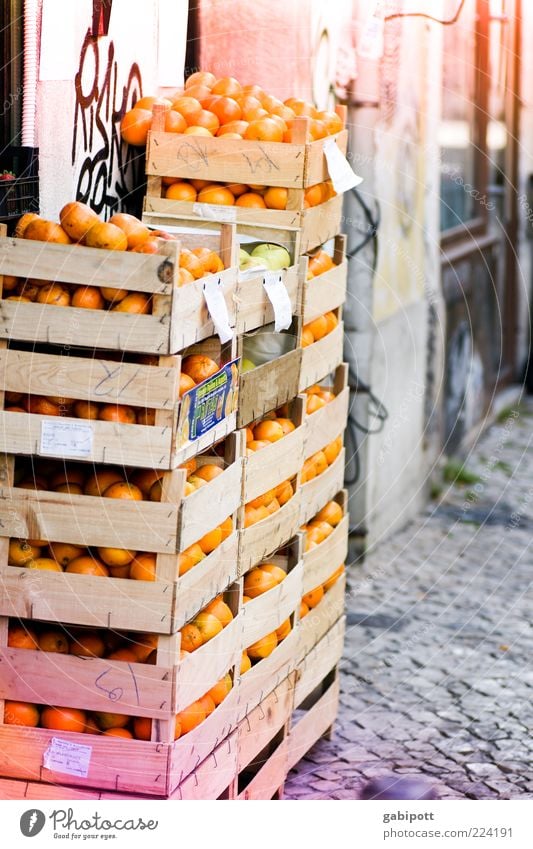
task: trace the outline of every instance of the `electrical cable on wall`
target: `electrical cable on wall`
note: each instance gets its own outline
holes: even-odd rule
[[[456,23],[460,15],[465,4],[465,0],[461,0],[455,14],[452,18],[445,20],[440,19],[426,13],[408,12],[401,12],[395,13],[385,16],[383,20],[386,22],[392,20],[400,18],[408,18],[413,17],[426,19],[445,26]]]

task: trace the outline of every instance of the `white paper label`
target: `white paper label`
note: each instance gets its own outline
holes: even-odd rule
[[[233,331],[230,326],[227,305],[223,294],[221,281],[215,277],[205,282],[203,286],[204,295],[208,310],[216,331],[222,344],[233,338]]]
[[[237,219],[237,211],[235,207],[205,203],[193,203],[193,214],[205,219],[221,222],[235,222]]]
[[[48,748],[44,753],[43,758],[43,765],[46,769],[70,775],[86,778],[88,774],[92,751],[92,746],[78,744],[58,738],[53,737]]]
[[[292,308],[290,298],[282,279],[281,271],[265,271],[263,274],[263,284],[268,297],[273,307],[275,320],[275,331],[279,332],[290,327],[292,320]]]
[[[335,191],[339,194],[359,185],[363,180],[363,178],[355,174],[344,154],[341,151],[332,137],[324,141],[324,153],[326,157],[330,177],[332,181]]]
[[[66,422],[59,420],[43,420],[41,426],[41,437],[40,454],[46,456],[58,456],[82,458],[87,458],[91,456],[93,451],[93,440],[94,434],[92,425],[87,423]]]

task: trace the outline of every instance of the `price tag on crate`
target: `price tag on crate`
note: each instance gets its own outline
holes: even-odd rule
[[[41,423],[41,432],[40,455],[45,456],[53,456],[77,458],[89,458],[93,452],[93,441],[94,433],[92,425],[87,423],[66,422],[59,420],[45,420]]]
[[[52,771],[80,777],[86,778],[88,774],[92,752],[92,746],[78,744],[59,738],[53,737],[43,756],[43,767]]]
[[[204,283],[203,290],[205,299],[209,313],[221,342],[224,344],[233,338],[233,331],[230,326],[227,305],[222,291],[223,287],[222,282],[215,277]]]
[[[339,148],[333,138],[329,138],[324,141],[323,147],[327,162],[329,174],[335,191],[340,194],[359,185],[364,180],[360,176],[356,175],[345,156]]]
[[[205,203],[194,202],[193,205],[193,214],[201,218],[226,223],[236,222],[237,218],[237,210],[232,206],[228,206]]]
[[[278,332],[289,328],[292,321],[292,308],[290,298],[279,271],[265,271],[263,275],[263,284],[267,295],[273,307],[275,320],[275,331]]]

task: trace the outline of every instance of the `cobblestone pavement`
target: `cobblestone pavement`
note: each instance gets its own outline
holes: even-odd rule
[[[533,664],[532,584],[533,566],[533,402],[529,399],[517,410],[508,413],[483,436],[464,464],[479,480],[449,486],[417,521],[376,548],[361,566],[352,566],[347,606],[347,637],[341,669],[341,705],[332,741],[321,740],[289,776],[284,797],[291,799],[355,799],[367,779],[390,772],[431,776],[441,798],[533,798]]]

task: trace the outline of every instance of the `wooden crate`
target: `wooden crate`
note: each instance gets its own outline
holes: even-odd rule
[[[304,566],[303,589],[304,594],[309,592],[324,582],[331,576],[336,564],[339,566],[345,562],[348,552],[349,517],[347,509],[348,492],[343,490],[333,498],[343,509],[344,517],[334,530],[323,542],[307,551],[303,555]]]
[[[297,653],[299,642],[299,625],[298,621],[300,602],[291,617],[292,630],[270,655],[254,665],[240,678],[238,714],[240,720],[250,713],[250,711],[258,705],[266,695],[274,690],[280,682],[287,678],[295,668],[297,661]]]
[[[344,363],[336,368],[333,380],[327,379],[320,381],[324,386],[328,386],[335,394],[336,398],[315,412],[306,416],[306,435],[304,457],[306,459],[323,448],[338,437],[346,429],[350,399],[350,391],[348,385],[348,365]]]
[[[325,376],[336,370],[343,360],[344,325],[342,319],[342,308],[340,307],[334,311],[338,319],[338,324],[335,329],[318,341],[303,348],[301,363],[298,391],[302,392],[313,384],[322,382]]]
[[[148,136],[146,156],[146,172],[151,178],[150,182],[157,188],[157,181],[166,176],[187,179],[200,179],[212,182],[250,183],[284,187],[294,191],[303,189],[329,179],[329,173],[324,150],[325,138],[310,143],[306,140],[310,120],[304,117],[294,120],[292,127],[292,143],[286,143],[199,137],[164,132],[166,110],[165,106],[156,106],[153,110],[152,128]],[[341,151],[347,153],[348,130],[344,129],[332,137]],[[335,109],[345,125],[347,111],[345,106],[339,106]],[[299,195],[289,197],[296,205]]]
[[[64,542],[85,546],[111,547],[168,554],[175,554],[187,548],[236,512],[240,505],[243,473],[244,436],[242,432],[227,436],[225,447],[226,459],[206,453],[197,458],[198,467],[208,463],[224,468],[222,474],[189,495],[185,496],[186,470],[176,469],[162,475],[163,489],[161,502],[123,500],[86,495],[27,489],[9,485],[0,479],[0,525],[3,536]],[[7,455],[7,463],[14,461],[13,455]]]
[[[239,388],[239,399],[237,415],[237,427],[244,427],[252,421],[261,417],[266,413],[279,407],[286,403],[298,394],[299,378],[301,372],[302,350],[300,346],[301,326],[301,319],[294,318],[292,326],[286,334],[294,339],[294,349],[268,362],[240,375]],[[242,336],[238,349],[240,355],[245,357],[245,343]]]
[[[300,487],[301,508],[300,513],[300,524],[306,523],[329,501],[342,489],[344,482],[346,454],[344,447],[334,462],[322,473]]]
[[[301,710],[294,713],[289,734],[286,743],[286,765],[287,773],[296,765],[322,736],[329,734],[337,716],[339,703],[339,679],[337,670],[333,670],[324,680],[324,684],[313,703],[309,706],[305,712]]]
[[[342,656],[344,643],[346,617],[342,615],[334,623],[321,637],[317,637],[310,651],[302,658],[298,660],[294,703],[295,708],[299,707],[327,675],[339,662]],[[307,618],[302,619],[302,627]]]
[[[303,662],[304,658],[309,655],[317,644],[343,615],[345,606],[345,597],[346,579],[344,573],[324,595],[319,604],[308,613],[300,622],[300,637],[297,653],[298,663]],[[337,567],[330,563],[329,568],[330,575]]]
[[[346,235],[336,235],[334,244],[333,259],[337,266],[328,271],[305,282],[303,293],[303,321],[305,325],[330,310],[335,310],[345,302],[347,287],[348,263],[346,256]]]
[[[237,276],[235,230],[232,225],[221,225],[218,235],[183,236],[180,241],[170,241],[163,245],[158,255],[152,255],[37,242],[28,240],[0,238],[0,273],[25,278],[35,278],[80,285],[100,286],[145,293],[153,297],[152,315],[136,315],[100,310],[93,310],[0,300],[3,338],[24,341],[161,355],[174,354],[196,341],[214,335],[214,325],[208,314],[203,287],[213,278],[221,281],[231,321],[235,323],[234,298]],[[207,247],[219,253],[226,267],[224,271],[180,287],[177,282],[180,245],[191,248]]]
[[[263,560],[289,540],[296,534],[301,524],[300,515],[300,492],[297,488],[292,498],[275,513],[251,526],[238,532],[239,536],[239,575],[244,574],[254,565]]]
[[[287,546],[285,551],[280,552],[270,557],[268,562],[278,565],[287,572],[287,576],[282,582],[272,589],[245,603],[242,612],[242,646],[243,650],[257,641],[263,636],[276,630],[289,618],[298,607],[303,594],[303,577],[302,540],[300,534]]]

